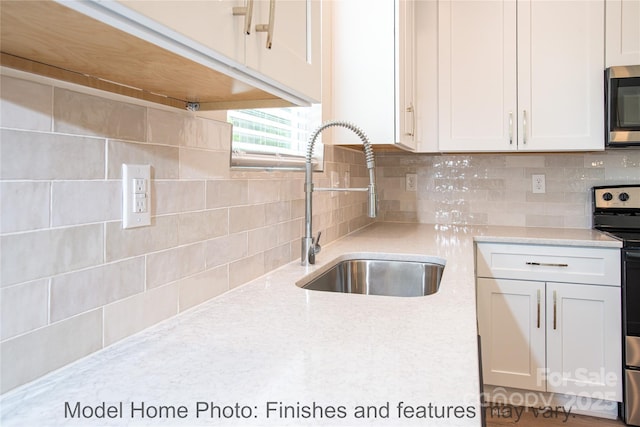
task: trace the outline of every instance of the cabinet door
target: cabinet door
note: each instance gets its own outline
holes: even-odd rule
[[[621,291],[620,287],[551,283],[547,283],[547,365],[548,369],[547,384],[547,391],[552,392],[567,393],[615,401],[622,401],[621,334]]]
[[[517,149],[515,124],[517,120],[516,89],[516,1],[475,1],[441,0],[438,4],[439,45],[438,49],[439,105],[439,151],[507,151]]]
[[[394,144],[396,136],[395,123],[396,114],[395,37],[394,18],[395,14],[394,1],[376,1],[373,8],[371,0],[339,0],[330,2],[332,10],[333,45],[332,70],[332,115],[334,119],[349,121],[362,128],[373,144]],[[335,128],[332,139],[334,144],[361,144],[360,139],[353,133],[344,129]]]
[[[178,36],[165,34],[177,39],[184,35],[183,43],[190,44],[194,41],[211,50],[237,62],[244,63],[245,39],[243,30],[244,24],[244,16],[233,16],[233,8],[246,5],[244,0],[225,0],[213,1],[191,0],[121,0],[117,2],[149,19],[143,21],[150,27],[154,28],[159,24],[176,32]]]
[[[640,64],[640,0],[606,0],[606,67],[625,65],[635,65]]]
[[[603,108],[604,32],[604,0],[552,1],[518,0],[518,120],[519,150],[552,151],[604,149]]]
[[[478,278],[477,286],[478,322],[482,345],[483,379],[488,384],[534,390],[544,391],[544,383],[541,378],[545,364],[545,326],[544,303],[544,284],[539,282]]]
[[[395,141],[409,149],[415,150],[417,145],[417,121],[415,79],[416,68],[415,63],[416,52],[415,47],[415,0],[396,0],[396,33],[396,71],[396,93],[397,97],[396,106],[396,134]]]
[[[276,82],[279,82],[303,96],[319,102],[321,98],[321,0],[254,0],[253,28],[251,34],[247,37],[246,52],[246,65]],[[267,47],[268,32],[255,31],[256,25],[268,24],[273,22],[271,46]]]

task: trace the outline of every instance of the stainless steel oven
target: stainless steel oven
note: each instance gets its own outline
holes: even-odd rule
[[[640,145],[640,65],[633,66],[620,66],[608,68],[605,72],[605,106],[606,142],[608,147],[622,147]]]
[[[628,425],[640,426],[640,185],[626,185],[624,186],[606,186],[593,188],[593,214],[594,228],[604,231],[621,240],[623,245],[621,252],[622,303],[623,361],[624,368],[623,379],[624,398],[623,405],[623,416]]]
[[[635,248],[626,248],[622,250],[624,291],[623,300],[626,307],[624,311],[623,323],[625,332],[625,405],[625,418],[628,424],[635,425],[640,425],[640,247]]]

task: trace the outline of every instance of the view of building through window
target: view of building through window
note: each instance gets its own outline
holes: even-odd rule
[[[321,105],[317,104],[310,107],[267,108],[263,109],[235,110],[228,111],[228,119],[233,125],[232,154],[232,165],[238,166],[291,167],[291,162],[300,161],[304,159],[309,138],[311,134],[321,123]],[[322,149],[316,149],[314,157],[321,155]],[[283,158],[290,158],[286,165],[280,164]],[[256,164],[256,157],[261,158],[260,165]],[[322,148],[321,143],[315,146]],[[271,157],[272,162],[268,163]]]

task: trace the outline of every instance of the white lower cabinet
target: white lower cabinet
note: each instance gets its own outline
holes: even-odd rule
[[[478,278],[477,288],[478,322],[482,348],[483,379],[486,384],[498,385],[531,390],[545,391],[545,385],[538,380],[538,373],[545,368],[545,325],[544,306],[540,307],[544,302],[544,283],[486,278]]]
[[[490,244],[485,247],[479,242],[477,253],[477,308],[479,333],[481,337],[483,374],[484,384],[521,389],[565,394],[617,402],[622,401],[621,312],[621,290],[620,285],[600,284],[568,283],[563,275],[576,276],[571,271],[571,264],[583,260],[610,259],[603,266],[602,273],[617,275],[620,266],[610,254],[619,252],[618,248],[602,249],[532,245],[528,251],[529,246]],[[513,270],[518,278],[487,277],[499,270],[502,277],[511,275],[500,259],[510,252],[513,254],[512,261],[521,256],[520,264],[531,269],[536,280],[522,280],[523,268]],[[534,260],[543,249],[547,261],[543,263]],[[547,268],[548,272],[546,280],[538,280],[541,274],[539,270]],[[562,253],[571,250],[571,256],[554,257],[554,253]]]

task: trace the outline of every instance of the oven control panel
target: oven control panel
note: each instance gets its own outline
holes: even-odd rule
[[[632,186],[614,186],[594,187],[594,203],[596,208],[601,209],[605,209],[609,208],[616,209],[640,209],[640,185],[634,185]]]

